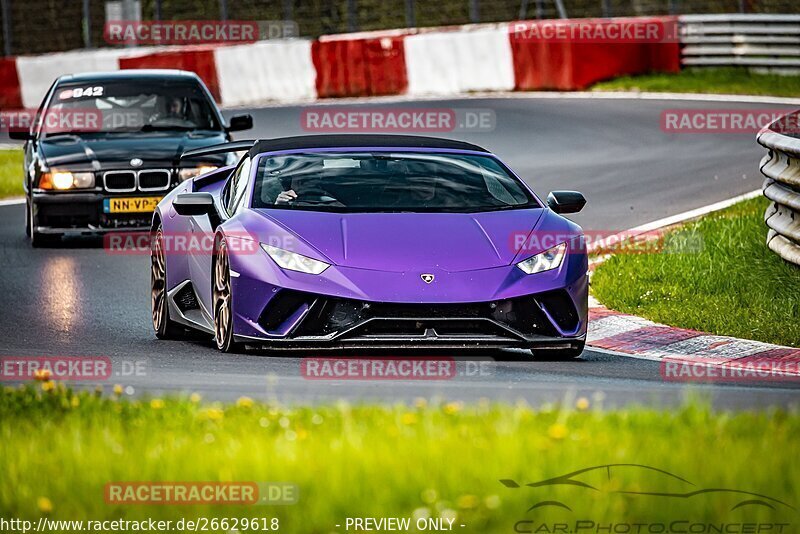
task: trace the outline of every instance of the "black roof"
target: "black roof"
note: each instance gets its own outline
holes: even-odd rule
[[[417,148],[440,149],[465,150],[489,153],[486,149],[470,143],[454,140],[430,137],[407,135],[346,134],[337,134],[335,135],[314,135],[287,137],[261,140],[255,142],[249,152],[251,156],[266,152],[303,149],[334,148],[370,148],[374,147],[399,148]]]
[[[141,79],[153,80],[176,79],[199,79],[195,73],[187,71],[171,69],[128,69],[126,70],[100,72],[87,72],[61,76],[58,81],[65,83],[78,82],[85,82],[90,83],[94,82],[107,81]]]

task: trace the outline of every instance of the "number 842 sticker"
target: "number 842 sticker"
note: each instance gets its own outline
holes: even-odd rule
[[[62,100],[81,98],[88,97],[99,97],[103,95],[104,91],[104,87],[100,86],[92,86],[83,88],[79,87],[71,89],[65,89],[59,93],[58,98]]]

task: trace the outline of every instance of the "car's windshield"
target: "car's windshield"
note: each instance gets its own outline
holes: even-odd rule
[[[540,206],[535,199],[518,180],[514,177],[493,157],[476,155],[441,153],[381,152],[301,153],[285,155],[264,155],[258,161],[253,207],[348,212],[474,212]]]
[[[60,85],[55,91],[47,111],[42,118],[42,129],[46,135],[62,134],[66,132],[103,132],[131,132],[201,130],[220,130],[221,126],[206,94],[197,82],[178,80],[149,81],[145,80],[127,80],[125,81],[103,82]]]

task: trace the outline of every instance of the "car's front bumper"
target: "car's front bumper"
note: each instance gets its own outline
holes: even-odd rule
[[[573,287],[579,302],[565,289],[485,302],[461,303],[392,303],[367,301],[298,292],[285,289],[280,289],[254,321],[238,315],[237,341],[268,344],[272,348],[417,347],[477,348],[482,347],[560,348],[576,347],[585,340],[586,322],[581,301],[586,287]]]
[[[106,199],[151,197],[161,199],[165,193],[147,194],[143,193],[117,194],[99,191],[87,192],[47,192],[35,191],[31,194],[33,213],[33,231],[43,234],[90,234],[149,230],[153,212],[107,213],[104,206]]]

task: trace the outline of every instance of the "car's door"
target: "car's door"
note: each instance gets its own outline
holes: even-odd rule
[[[188,251],[190,272],[198,296],[205,311],[211,320],[212,304],[212,254],[213,238],[216,230],[208,216],[190,217],[189,230],[193,242],[203,244],[199,247],[193,247]],[[251,169],[251,160],[249,156],[245,156],[234,171],[219,197],[218,209],[222,218],[225,219],[232,215],[244,198]]]

